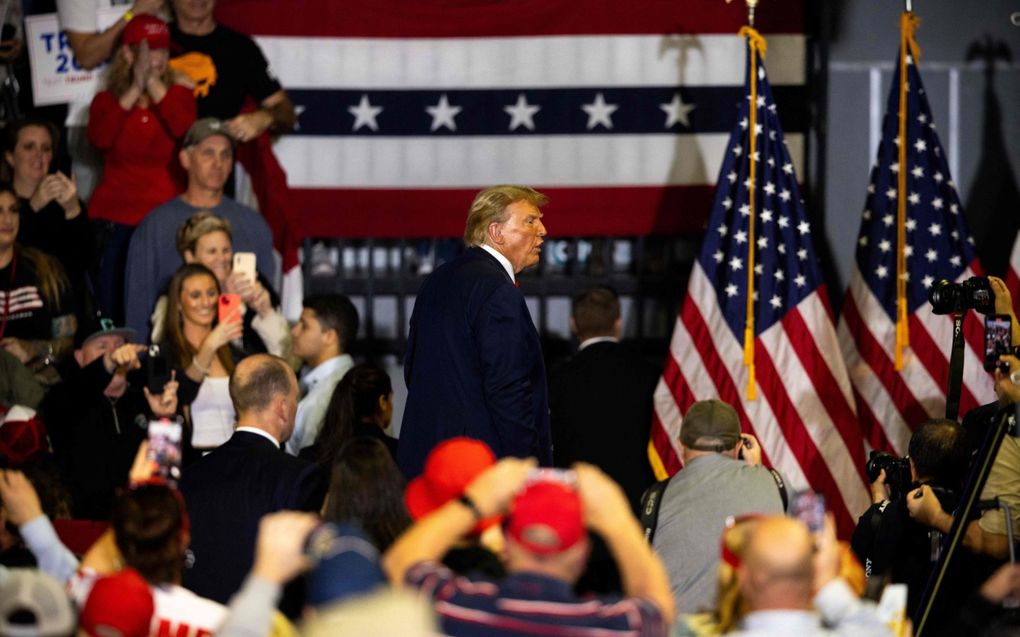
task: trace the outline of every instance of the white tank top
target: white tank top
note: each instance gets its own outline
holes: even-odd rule
[[[192,446],[199,449],[207,449],[217,447],[229,439],[233,432],[236,417],[228,389],[229,377],[205,377],[195,398],[190,406],[191,416],[193,427]]]

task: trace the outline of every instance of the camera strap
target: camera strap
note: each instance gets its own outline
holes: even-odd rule
[[[783,479],[780,473],[775,468],[768,468],[769,471],[772,477],[775,482],[781,498],[783,511],[787,511],[789,503],[788,493]]]
[[[664,492],[669,483],[668,477],[651,485],[643,494],[640,501],[640,516],[639,520],[642,527],[644,536],[649,545],[651,545],[657,525],[659,510]]]
[[[960,401],[964,360],[964,349],[965,345],[962,330],[964,314],[953,313],[953,337],[951,353],[949,364],[948,385],[946,397],[946,418],[950,420],[956,420],[959,414]]]

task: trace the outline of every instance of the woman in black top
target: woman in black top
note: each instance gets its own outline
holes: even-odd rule
[[[331,470],[340,448],[354,437],[365,436],[377,439],[384,444],[395,460],[397,440],[385,434],[384,430],[389,424],[392,417],[392,386],[386,371],[369,364],[360,364],[350,369],[336,386],[324,419],[323,425],[313,445],[302,450],[300,456],[316,461],[327,470]]]

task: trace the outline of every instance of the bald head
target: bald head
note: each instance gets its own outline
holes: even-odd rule
[[[787,609],[811,608],[813,576],[812,560],[814,540],[804,523],[792,518],[776,516],[762,520],[751,533],[742,563],[740,573],[741,588],[752,610]]]
[[[281,443],[288,438],[293,428],[294,411],[296,407],[298,391],[296,375],[282,358],[266,354],[257,354],[243,359],[236,367],[229,380],[229,392],[237,414],[239,425],[259,427],[271,432]]]

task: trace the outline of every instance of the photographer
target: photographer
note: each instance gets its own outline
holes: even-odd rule
[[[65,382],[52,388],[44,400],[40,410],[48,430],[57,460],[72,497],[75,518],[108,519],[111,513],[115,489],[125,483],[139,443],[145,438],[147,421],[152,417],[173,417],[177,410],[177,382],[171,378],[161,394],[151,394],[145,384],[145,374],[132,372],[142,367],[139,357],[145,346],[131,343],[136,335],[133,330],[115,327],[108,319],[95,317],[93,326],[86,325],[79,332],[80,341],[73,355],[79,367],[68,373]]]
[[[908,510],[907,494],[916,486],[926,485],[945,509],[952,510],[956,507],[969,459],[969,448],[965,429],[953,420],[937,419],[924,422],[915,430],[909,442],[909,456],[905,459],[894,459],[886,464],[872,484],[872,506],[860,518],[852,538],[851,546],[865,567],[865,573],[870,581],[883,581],[887,576],[890,582],[908,584],[907,614],[912,615],[918,604],[930,571],[937,557],[943,533],[912,520]],[[877,464],[873,457],[869,464],[869,476]],[[954,578],[954,582],[965,584],[969,578]]]
[[[1013,415],[1010,429],[1002,442],[981,495],[980,500],[990,500],[996,497],[1010,505],[1014,529],[1020,529],[1020,433],[1017,428],[1017,416]],[[1010,355],[1002,355],[999,360],[1008,365],[1008,370],[995,369],[995,389],[999,403],[979,407],[968,413],[964,421],[969,431],[978,439],[983,436],[988,422],[992,420],[999,409],[1012,404],[1015,411],[1020,407],[1020,360]],[[975,553],[986,555],[998,560],[1006,559],[1009,552],[1004,513],[997,508],[984,512],[980,519],[969,522],[963,540],[964,547]],[[953,517],[928,488],[923,486],[908,497],[907,502],[911,517],[921,523],[947,534],[953,522]],[[994,300],[995,313],[1011,316],[1012,347],[1020,346],[1020,326],[1013,310],[1011,296],[1003,281],[996,277],[988,277]]]
[[[1017,433],[1018,414],[1013,414],[1011,428],[1004,437],[981,495],[981,500],[989,500],[996,497],[1008,503],[1010,507],[1014,529],[1020,529],[1020,438]],[[991,509],[983,513],[980,519],[968,522],[962,544],[969,550],[1001,560],[1008,556],[1009,550],[1004,514],[1000,509]],[[907,502],[911,517],[921,523],[947,534],[954,520],[928,486],[922,486],[909,494]],[[1009,364],[1009,373],[995,370],[996,392],[1001,406],[1011,405],[1015,412],[1020,408],[1020,360],[1010,355],[1004,355],[1000,359]]]
[[[728,516],[735,517],[752,513],[780,516],[786,507],[786,491],[782,477],[762,465],[760,445],[752,435],[742,434],[739,417],[732,405],[713,399],[694,402],[684,415],[679,438],[684,468],[671,477],[661,496],[652,544],[666,566],[675,603],[679,612],[690,613],[716,607],[716,574],[720,563],[719,542]]]

